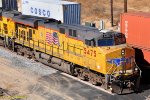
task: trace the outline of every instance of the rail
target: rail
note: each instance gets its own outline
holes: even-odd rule
[[[0,88],[0,97],[1,97],[5,99],[6,98],[10,98],[12,100],[19,100],[16,98],[12,95],[8,93],[8,91],[2,88]]]

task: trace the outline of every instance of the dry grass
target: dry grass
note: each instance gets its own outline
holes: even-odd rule
[[[69,1],[73,1],[81,3],[82,7],[82,21],[93,21],[98,20],[103,18],[108,19],[110,19],[110,0],[67,0]],[[150,0],[128,0],[128,11],[137,11],[150,12]],[[123,13],[124,7],[124,0],[114,0],[114,13],[116,22],[118,19],[119,21],[119,17],[120,13]]]

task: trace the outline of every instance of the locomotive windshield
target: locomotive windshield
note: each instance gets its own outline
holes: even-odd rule
[[[114,33],[114,37],[115,45],[125,44],[126,43],[126,39],[124,34],[120,33]]]
[[[125,44],[126,42],[125,36],[121,33],[113,32],[105,32],[107,33],[103,33],[102,38],[101,36],[98,40],[98,46],[111,46]]]

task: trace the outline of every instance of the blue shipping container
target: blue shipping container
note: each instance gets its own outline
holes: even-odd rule
[[[17,1],[18,0],[2,0],[2,8],[5,10],[18,10]]]
[[[79,4],[70,4],[68,5],[63,5],[64,7],[63,6],[64,10],[64,23],[69,24],[80,24],[81,20],[81,5]]]

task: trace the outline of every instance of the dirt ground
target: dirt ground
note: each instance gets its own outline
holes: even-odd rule
[[[0,87],[4,89],[9,91],[8,93],[15,97],[20,96],[21,96],[25,97],[20,100],[44,100],[46,99],[42,97],[37,94],[36,93],[36,89],[38,89],[36,85],[42,85],[42,82],[39,81],[39,78],[43,75],[37,72],[38,71],[33,72],[33,70],[28,70],[27,66],[25,69],[25,65],[26,66],[23,62],[24,58],[21,57],[19,58],[15,57],[18,55],[14,54],[10,54],[10,53],[12,52],[8,52],[9,54],[7,55],[2,55],[2,52],[0,56],[6,56],[10,58],[8,59],[1,57],[0,58]],[[36,63],[31,61],[30,60],[30,64],[28,64],[28,67],[32,67],[32,63]],[[53,69],[52,68],[50,72],[55,72],[57,71]],[[45,87],[45,89],[49,90],[49,87]],[[16,62],[18,58],[18,60],[20,59],[20,61]],[[1,52],[4,50],[2,48]],[[26,59],[24,60],[28,61],[28,59]],[[3,97],[5,98],[4,100],[8,98]],[[48,70],[50,69],[48,68],[47,68]],[[43,72],[44,74],[46,73],[44,72]],[[27,63],[29,62],[25,62]],[[1,100],[1,97],[0,99]]]
[[[44,99],[38,95],[33,93],[31,92],[33,91],[29,91],[28,88],[31,84],[36,84],[38,81],[39,76],[38,78],[38,76],[34,74],[22,69],[14,68],[13,64],[12,66],[11,63],[11,62],[3,58],[0,58],[0,80],[1,78],[0,84],[1,88],[5,89],[9,91],[15,95],[12,96],[24,96],[28,98],[30,98],[30,100],[46,100]]]

